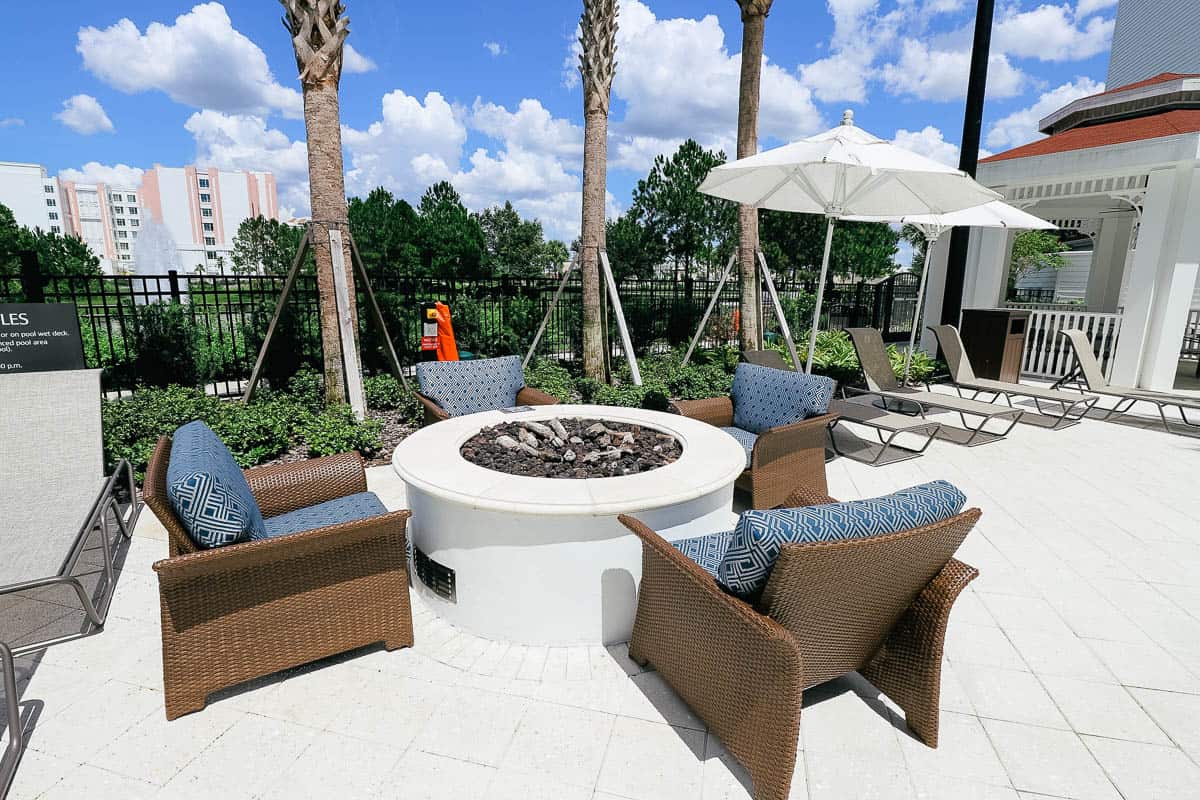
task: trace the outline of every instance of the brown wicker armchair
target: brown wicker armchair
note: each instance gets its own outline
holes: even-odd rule
[[[544,392],[524,385],[524,373],[521,359],[517,356],[503,356],[493,358],[462,361],[442,361],[418,362],[416,369],[416,378],[421,390],[414,393],[424,408],[424,424],[428,425],[454,416],[512,406],[557,404],[560,400]]]
[[[162,437],[150,460],[143,488],[145,500],[168,531],[170,557],[153,564],[159,580],[166,717],[170,720],[205,707],[208,694],[253,679],[380,641],[390,650],[414,644],[406,565],[406,522],[411,512],[400,511],[275,538],[198,551],[175,514],[166,496],[166,477],[172,439]],[[271,465],[244,472],[265,518],[368,490],[362,458],[355,452],[290,464]]]
[[[952,603],[978,571],[951,557],[981,514],[972,508],[944,522],[891,535],[816,544],[785,545],[759,601],[753,606],[723,591],[708,573],[636,519],[623,515],[620,520],[642,540],[643,560],[637,612],[629,652],[635,662],[652,665],[749,771],[756,800],[782,800],[787,798],[795,764],[803,690],[856,670],[904,710],[909,728],[929,747],[937,746],[941,663],[944,637]],[[832,502],[832,498],[808,491],[787,498],[790,506]]]
[[[536,405],[559,404],[559,399],[540,390],[529,387],[525,387],[516,394],[516,405]],[[424,409],[424,424],[427,425],[450,418],[448,414],[432,400],[419,392],[414,392]]]
[[[827,491],[825,464],[825,445],[828,427],[838,419],[836,415],[824,414],[795,423],[770,429],[758,435],[751,454],[750,464],[738,479],[735,486],[751,494],[753,508],[760,509],[778,507],[798,485],[822,494]],[[709,399],[673,402],[672,406],[679,414],[720,427],[733,426],[734,410],[732,397],[719,397]]]

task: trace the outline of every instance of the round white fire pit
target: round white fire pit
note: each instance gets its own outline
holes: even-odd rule
[[[673,541],[732,527],[733,484],[745,467],[745,451],[731,436],[708,424],[676,415],[639,409],[584,405],[552,405],[515,412],[492,411],[441,421],[412,434],[397,447],[391,462],[405,483],[412,516],[408,529],[414,548],[413,586],[429,605],[448,621],[479,636],[527,644],[603,644],[627,641],[632,628],[641,563],[640,542],[616,519],[619,514],[632,514]],[[677,461],[641,474],[604,478],[548,478],[511,475],[469,463],[460,453],[461,445],[485,427],[508,421],[584,418],[639,425],[673,435],[684,447]]]

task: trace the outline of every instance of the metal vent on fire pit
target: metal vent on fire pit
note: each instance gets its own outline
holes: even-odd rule
[[[414,548],[414,562],[418,578],[431,590],[439,596],[452,602],[456,602],[456,590],[455,571],[431,559],[418,548]]]

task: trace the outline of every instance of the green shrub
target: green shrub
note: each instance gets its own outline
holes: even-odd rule
[[[229,449],[240,466],[248,468],[278,456],[287,450],[291,442],[294,425],[302,425],[309,413],[300,406],[284,398],[246,404],[234,401],[222,403],[218,414],[209,423],[217,435]]]
[[[149,303],[139,308],[134,317],[133,345],[135,354],[133,366],[134,375],[139,383],[150,386],[163,387],[173,384],[192,386],[199,384],[202,374],[198,356],[200,339],[197,327],[181,303]]]
[[[197,419],[212,421],[220,412],[221,402],[195,388],[173,386],[165,388],[143,388],[128,398],[102,401],[103,438],[106,460],[111,469],[121,458],[129,460],[140,480],[159,436],[170,434],[181,425]]]
[[[602,405],[642,408],[665,411],[668,407],[670,398],[665,386],[657,382],[648,382],[641,386],[630,383],[621,383],[614,385],[597,383],[591,402]]]
[[[312,411],[319,410],[324,404],[324,382],[323,375],[314,369],[305,366],[298,369],[287,381],[287,393],[297,402]]]
[[[299,433],[307,448],[308,453],[312,458],[357,450],[367,457],[373,456],[383,444],[380,435],[382,425],[379,421],[369,419],[361,422],[357,420],[349,405],[339,405],[330,407],[309,417],[302,426]]]
[[[383,374],[366,378],[364,384],[367,407],[377,410],[397,410],[402,412],[401,416],[404,421],[416,425],[420,423],[423,415],[423,408],[413,392],[405,390],[403,386],[393,375]]]
[[[540,358],[532,361],[530,365],[525,369],[525,379],[526,385],[543,391],[557,398],[563,402],[572,402],[578,397],[579,393],[575,385],[575,379],[567,369],[549,360]]]

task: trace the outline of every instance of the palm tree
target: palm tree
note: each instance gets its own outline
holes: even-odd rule
[[[611,86],[615,69],[616,36],[618,7],[616,0],[585,0],[579,29],[581,50],[579,65],[583,85],[585,128],[582,205],[581,252],[583,319],[583,351],[584,371],[587,376],[601,380],[605,378],[605,338],[601,317],[601,296],[599,252],[605,245],[605,222],[607,126]]]
[[[344,364],[334,283],[333,260],[328,233],[331,228],[343,231],[343,254],[353,331],[358,332],[354,282],[348,235],[349,230],[344,182],[338,89],[342,67],[344,42],[349,33],[349,19],[343,16],[346,6],[339,0],[279,0],[286,10],[282,20],[291,36],[303,91],[309,170],[312,219],[310,230],[317,276],[326,399],[329,403],[346,403],[346,369],[360,369],[357,359],[351,364]],[[359,351],[355,340],[353,352]]]
[[[765,21],[773,0],[738,0],[743,26],[739,96],[737,147],[737,159],[756,154],[758,143],[758,119]],[[739,246],[738,259],[741,287],[740,342],[743,350],[755,349],[759,346],[761,305],[756,257],[758,246],[758,217],[756,207],[742,204],[739,208]]]

